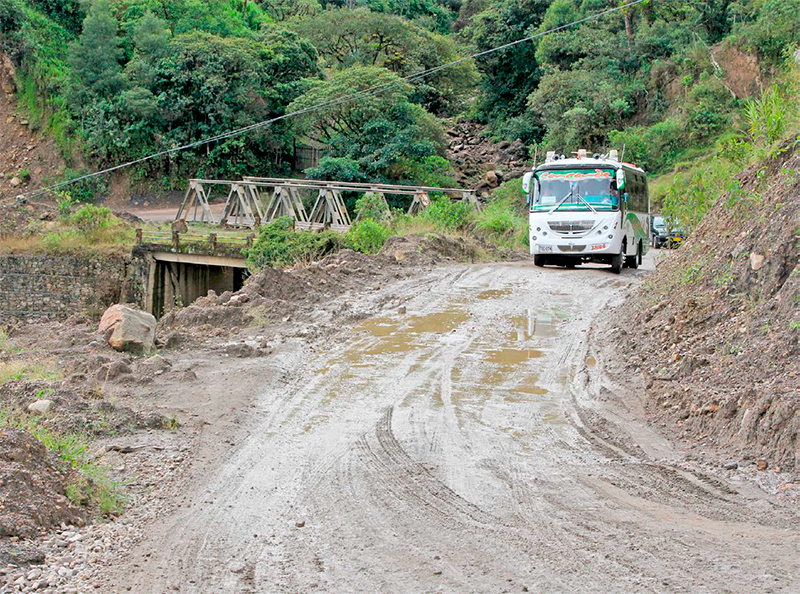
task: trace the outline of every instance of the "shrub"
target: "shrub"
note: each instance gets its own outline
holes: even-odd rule
[[[472,209],[470,204],[462,201],[454,202],[446,197],[435,197],[427,210],[421,215],[430,220],[437,229],[443,231],[454,231],[463,228],[469,220]]]
[[[782,138],[790,111],[790,105],[785,95],[777,87],[772,87],[763,93],[760,97],[748,100],[745,106],[745,113],[748,126],[748,131],[753,141],[768,144],[775,142]]]
[[[99,231],[107,229],[111,226],[115,218],[111,210],[104,206],[98,206],[91,204],[85,204],[69,217],[69,222],[80,231],[88,235],[91,235]]]
[[[244,251],[248,268],[256,270],[269,266],[277,267],[290,266],[298,262],[318,259],[329,253],[337,251],[342,247],[343,241],[340,235],[331,231],[324,231],[320,233],[293,230],[293,221],[288,217],[282,217],[260,227],[258,235],[252,247]]]
[[[489,241],[505,247],[514,247],[525,245],[527,240],[528,221],[526,217],[518,213],[506,203],[500,201],[496,201],[487,205],[477,217],[476,229],[484,234]]]
[[[391,234],[389,228],[376,221],[367,218],[352,226],[346,237],[346,241],[351,248],[357,251],[368,254],[378,253]]]
[[[366,193],[355,201],[355,209],[362,221],[368,219],[380,222],[391,218],[391,213],[388,205],[385,199],[382,195],[375,193]]]

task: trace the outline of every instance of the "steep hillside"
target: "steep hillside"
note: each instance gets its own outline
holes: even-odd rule
[[[646,409],[652,420],[676,431],[691,443],[721,449],[727,458],[760,461],[760,468],[800,469],[800,268],[800,143],[793,139],[771,151],[772,156],[745,169],[701,221],[686,244],[663,261],[651,279],[612,316],[620,322],[608,337],[615,337],[631,371],[641,370],[647,378]]]
[[[44,180],[56,178],[63,173],[64,163],[59,151],[52,140],[44,131],[32,131],[29,122],[19,108],[13,94],[0,91],[0,147],[0,200],[13,197],[26,191],[31,188],[40,187]],[[14,87],[6,86],[5,90],[10,90]]]

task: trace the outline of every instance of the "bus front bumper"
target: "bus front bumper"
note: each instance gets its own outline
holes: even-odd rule
[[[603,239],[599,240],[594,238],[587,237],[585,238],[572,238],[568,240],[557,239],[544,241],[531,239],[531,254],[537,255],[558,256],[564,257],[575,256],[585,257],[600,256],[608,256],[618,254],[621,249],[621,242],[608,239]]]

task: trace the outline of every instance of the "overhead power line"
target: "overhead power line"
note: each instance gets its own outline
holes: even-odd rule
[[[186,150],[244,134],[251,131],[266,127],[276,122],[353,101],[363,97],[375,95],[402,82],[412,82],[469,60],[475,59],[573,27],[631,7],[650,0],[632,0],[632,1],[588,16],[508,43],[472,54],[435,67],[406,76],[394,81],[373,86],[366,89],[243,127],[225,132],[221,134],[164,150],[92,173],[87,174],[27,193],[21,196],[34,196],[55,191],[78,182],[105,175],[119,170]]]

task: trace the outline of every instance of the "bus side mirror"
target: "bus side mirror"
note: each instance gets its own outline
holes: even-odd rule
[[[523,190],[526,194],[530,194],[531,188],[531,181],[533,176],[533,172],[528,172],[523,175],[522,181],[522,186]],[[530,201],[530,198],[527,199]]]
[[[624,170],[618,169],[616,172],[616,184],[619,191],[623,190],[625,186],[625,175]]]

